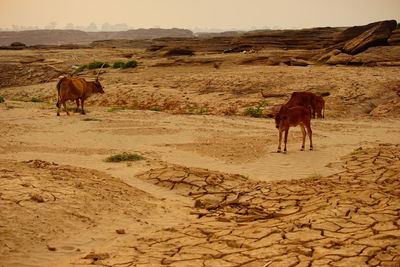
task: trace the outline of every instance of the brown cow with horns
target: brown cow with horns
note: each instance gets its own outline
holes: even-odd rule
[[[71,101],[75,101],[77,105],[76,111],[78,111],[79,105],[79,100],[81,105],[81,114],[85,114],[84,107],[84,102],[88,97],[94,93],[104,93],[103,87],[100,83],[98,79],[99,71],[95,81],[87,81],[82,78],[71,78],[65,77],[61,78],[57,85],[58,100],[56,105],[58,109],[57,112],[57,116],[60,116],[61,103],[68,116],[69,114],[66,105],[66,101],[70,100]]]

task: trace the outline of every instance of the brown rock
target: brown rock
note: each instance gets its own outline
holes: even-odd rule
[[[372,46],[383,45],[387,44],[387,40],[391,35],[392,31],[396,29],[397,23],[394,19],[389,21],[383,21],[375,25],[371,28],[356,37],[345,43],[344,48],[343,46],[343,51],[349,54],[353,55],[361,52]]]
[[[327,64],[334,65],[341,64],[345,65],[349,64],[352,60],[353,56],[344,53],[340,53],[340,54],[330,57],[329,60],[326,61]]]
[[[392,46],[398,45],[396,46],[400,45],[400,29],[395,29],[397,30],[394,30],[388,40],[388,44]]]

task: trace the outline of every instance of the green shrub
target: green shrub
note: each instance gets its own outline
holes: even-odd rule
[[[138,64],[137,61],[133,60],[132,61],[128,61],[127,64],[126,62],[122,68],[124,69],[129,68],[133,68],[137,67]]]
[[[269,105],[263,102],[261,104],[260,102],[256,108],[252,107],[247,108],[244,112],[244,116],[245,115],[257,118],[261,118],[262,117],[263,107]]]
[[[115,62],[113,65],[113,68],[124,68],[125,64],[124,62],[118,61],[119,62]]]
[[[42,102],[44,101],[40,99],[35,97],[32,97],[30,101],[31,102]]]
[[[91,62],[93,63],[89,63],[87,66],[88,69],[93,69],[102,68],[100,67],[107,68],[111,66],[107,63],[103,62]]]
[[[146,159],[142,156],[137,154],[123,153],[121,154],[119,154],[108,157],[105,161],[108,162],[113,162],[130,161],[135,161],[142,160]]]
[[[156,106],[155,107],[151,107],[150,110],[153,111],[161,111],[161,108]]]
[[[82,119],[82,121],[102,121],[100,119],[94,118],[86,118]]]
[[[309,178],[312,179],[319,179],[323,177],[321,174],[317,173],[314,173],[310,175]]]
[[[5,101],[6,100],[2,97],[0,97],[0,103],[4,103]]]

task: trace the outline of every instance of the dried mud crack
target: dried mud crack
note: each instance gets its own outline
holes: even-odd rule
[[[194,214],[198,215],[198,220],[187,225],[167,228],[155,232],[152,237],[144,236],[137,239],[134,246],[120,251],[118,256],[111,260],[106,260],[103,264],[113,266],[143,266],[156,265],[179,266],[399,266],[400,259],[400,147],[393,145],[383,145],[343,157],[345,171],[324,178],[281,181],[267,183],[248,180],[244,177],[205,170],[176,166],[154,169],[137,176],[141,179],[168,188],[193,199],[195,208]]]

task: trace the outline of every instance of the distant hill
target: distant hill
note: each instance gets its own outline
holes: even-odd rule
[[[14,42],[21,42],[28,46],[37,45],[50,45],[75,44],[88,44],[94,41],[113,39],[127,39],[131,40],[142,39],[150,39],[166,37],[172,37],[176,38],[181,37],[194,37],[193,32],[189,30],[173,28],[174,29],[165,29],[154,28],[150,29],[140,29],[117,32],[87,32],[76,30],[38,30],[16,31],[0,31],[0,46],[4,46],[9,45]]]

